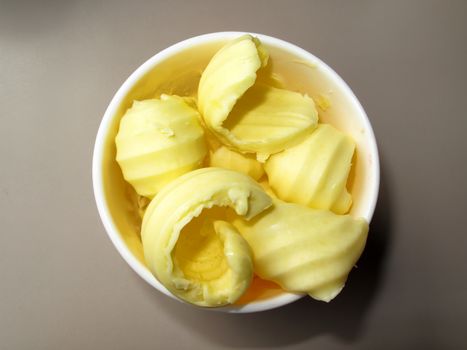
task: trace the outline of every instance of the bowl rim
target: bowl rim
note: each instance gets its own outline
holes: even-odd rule
[[[92,180],[95,200],[100,217],[109,238],[121,256],[132,269],[144,280],[150,285],[169,297],[186,303],[169,292],[131,252],[122,238],[113,220],[108,206],[105,199],[102,171],[103,166],[104,148],[107,133],[116,112],[122,100],[136,83],[159,63],[180,52],[198,45],[215,41],[232,39],[241,35],[249,34],[259,38],[266,45],[278,47],[319,65],[320,70],[338,85],[346,97],[350,99],[352,103],[356,108],[364,126],[369,147],[369,153],[372,158],[370,170],[375,179],[369,185],[370,198],[364,218],[370,223],[375,209],[379,192],[380,172],[378,149],[373,129],[368,117],[361,104],[347,83],[330,67],[316,56],[294,44],[271,36],[257,33],[234,31],[227,31],[204,34],[186,39],[168,47],[152,56],[130,74],[114,95],[104,114],[98,129],[93,151],[92,170]],[[232,313],[249,313],[269,310],[283,306],[298,300],[306,294],[301,294],[284,292],[278,296],[243,305],[235,305],[213,308],[201,308],[204,309]]]

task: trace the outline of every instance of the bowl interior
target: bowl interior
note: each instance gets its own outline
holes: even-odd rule
[[[137,273],[149,283],[166,294],[171,295],[152,275],[145,265],[140,235],[141,218],[136,210],[137,196],[131,186],[124,181],[121,171],[115,160],[116,152],[114,140],[118,130],[120,119],[134,101],[157,97],[163,93],[184,96],[196,96],[197,87],[202,72],[215,52],[228,40],[241,35],[241,33],[217,33],[190,39],[165,50],[152,58],[135,71],[119,90],[109,106],[103,119],[96,144],[94,171],[96,197],[100,213],[110,237],[121,254]],[[333,125],[352,136],[356,143],[357,149],[348,186],[354,201],[351,211],[351,215],[364,217],[370,221],[375,206],[379,180],[379,169],[376,146],[371,128],[365,114],[358,101],[348,87],[331,69],[318,59],[302,49],[277,39],[261,35],[257,35],[270,52],[270,61],[267,69],[259,74],[258,78],[271,84],[310,95],[317,103],[320,120]],[[219,309],[227,311],[240,312],[258,311],[283,305],[299,298],[300,295],[285,293],[275,284],[256,279],[252,287],[237,305]]]

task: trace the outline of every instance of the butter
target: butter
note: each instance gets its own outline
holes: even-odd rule
[[[323,112],[331,108],[332,104],[329,96],[325,94],[320,94],[313,100],[317,103],[316,104]]]
[[[278,200],[274,200],[274,205],[267,210],[248,222],[238,217],[234,223],[253,250],[255,259],[255,273],[261,278],[275,282],[287,291],[294,292],[306,293],[315,299],[328,302],[338,295],[344,286],[349,273],[359,258],[365,246],[368,230],[368,223],[362,219],[355,219],[348,215],[337,215],[329,211],[315,210],[301,205],[288,203]]]
[[[259,162],[251,155],[242,154],[234,151],[224,146],[222,146],[217,149],[211,153],[210,158],[210,167],[217,167],[234,170],[245,174],[251,177],[256,180],[258,180],[263,176],[264,172],[263,165]]]
[[[299,142],[309,132],[316,128],[318,121],[318,114],[313,100],[305,95],[291,91],[260,84],[254,84],[235,105],[225,121],[222,125],[213,126],[220,138],[242,152],[257,153],[263,156],[279,152]]]
[[[202,74],[199,84],[198,93],[198,106],[201,114],[209,127],[215,129],[215,126],[222,125],[238,99],[256,82],[256,73],[259,69],[267,64],[268,58],[268,54],[264,48],[258,40],[249,35],[245,35],[228,43],[215,54]]]
[[[352,198],[346,187],[347,179],[350,171],[355,145],[351,138],[328,124],[320,124],[303,142],[280,153],[272,155],[266,162],[264,167],[269,179],[270,185],[279,198],[283,200],[308,206],[312,208],[330,210],[338,214],[344,214],[348,212],[352,203]]]
[[[352,198],[346,187],[355,146],[350,138],[329,125],[318,123],[317,107],[323,112],[332,106],[328,95],[317,94],[314,100],[306,95],[286,89],[288,80],[276,71],[267,51],[257,38],[245,35],[228,43],[214,55],[202,74],[199,65],[196,74],[182,75],[193,77],[189,83],[166,70],[153,92],[154,99],[135,102],[122,118],[116,139],[117,159],[124,177],[138,193],[131,191],[138,232],[141,225],[141,241],[137,237],[131,244],[140,244],[140,257],[155,277],[175,296],[189,303],[205,307],[217,307],[251,299],[251,285],[254,273],[271,285],[294,293],[306,293],[317,300],[330,301],[342,290],[349,274],[364,249],[369,225],[363,220],[344,215],[352,206]],[[292,61],[316,69],[312,62]],[[190,97],[168,96],[160,93],[171,92]],[[197,97],[193,95],[200,75]]]
[[[176,296],[192,304],[209,307],[226,305],[235,302],[246,290],[251,282],[253,274],[252,254],[247,244],[232,225],[221,219],[204,218],[200,222],[197,217],[203,218],[203,210],[212,210],[217,207],[229,207],[249,221],[271,205],[272,200],[255,181],[243,174],[229,170],[217,168],[204,168],[187,173],[165,186],[150,203],[144,215],[141,233],[145,259],[148,267],[161,283]]]
[[[312,99],[299,93],[277,88],[256,82],[258,70],[267,65],[268,54],[257,38],[246,35],[229,43],[216,53],[201,76],[198,92],[198,106],[207,128],[225,144],[243,153],[254,153],[271,154],[279,152],[296,143],[308,132],[316,127],[318,120],[318,115]]]
[[[139,195],[151,198],[165,185],[180,175],[200,167],[207,153],[207,147],[204,135],[204,131],[199,122],[199,115],[196,109],[186,103],[185,99],[175,96],[162,95],[160,99],[153,99],[141,101],[135,101],[132,106],[121,119],[119,130],[115,140],[117,151],[117,161],[120,166],[125,180],[131,184]]]
[[[253,259],[250,247],[234,226],[227,222],[220,220],[213,220],[208,216],[202,215],[193,219],[181,232],[172,254],[174,270],[172,280],[176,288],[185,290],[185,300],[191,302],[195,300],[201,300],[204,306],[219,306],[233,303],[242,296],[251,283],[253,276]],[[203,288],[192,288],[195,284]]]

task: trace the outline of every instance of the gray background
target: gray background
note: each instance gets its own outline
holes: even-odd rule
[[[142,2],[96,1],[9,1],[0,2],[0,349],[209,349],[232,348],[346,349],[467,349],[467,278],[467,227],[467,140],[466,90],[467,72],[467,2],[461,1],[218,1],[150,1]],[[366,251],[343,293],[329,305],[305,299],[278,310],[249,315],[228,315],[195,310],[164,297],[143,282],[121,259],[104,232],[94,203],[90,169],[94,139],[105,108],[121,83],[138,65],[163,48],[194,35],[223,30],[253,31],[279,37],[305,48],[332,66],[352,87],[371,119],[379,143],[382,167],[381,194]]]

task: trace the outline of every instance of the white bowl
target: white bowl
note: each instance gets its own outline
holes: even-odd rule
[[[156,54],[135,70],[119,89],[111,101],[102,119],[95,142],[92,173],[95,198],[100,216],[109,237],[120,254],[136,273],[156,289],[170,297],[175,298],[151,273],[145,265],[137,228],[138,220],[130,210],[132,190],[124,181],[115,159],[115,149],[114,138],[117,132],[120,119],[133,100],[139,100],[153,97],[162,93],[189,94],[196,91],[200,74],[214,53],[227,41],[246,33],[238,32],[219,32],[194,37],[178,43]],[[270,53],[273,70],[280,72],[287,88],[305,93],[318,100],[329,101],[331,105],[329,109],[320,110],[320,120],[330,123],[352,136],[357,146],[357,156],[354,162],[350,187],[354,202],[351,211],[351,215],[363,217],[370,221],[374,211],[379,191],[379,163],[378,152],[374,134],[366,113],[350,88],[330,67],[310,53],[288,42],[265,35],[252,33],[267,47]],[[243,305],[234,305],[226,307],[207,309],[218,311],[244,313],[268,310],[288,304],[302,297],[302,294],[283,293],[267,299],[255,300]]]

